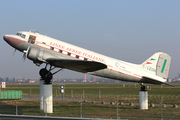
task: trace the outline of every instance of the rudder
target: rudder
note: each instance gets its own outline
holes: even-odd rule
[[[164,53],[163,53],[161,54],[160,54],[157,65],[156,75],[165,78],[163,79],[167,79],[169,72],[170,65],[171,59],[171,58],[168,54]]]
[[[160,76],[161,77],[165,79],[167,79],[169,72],[170,65],[171,59],[171,58],[168,54],[161,52],[157,52],[159,53],[156,53],[149,58],[144,62],[141,64],[141,68],[145,71],[154,75]]]

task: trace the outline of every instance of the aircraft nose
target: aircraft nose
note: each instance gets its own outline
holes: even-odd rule
[[[4,35],[3,38],[8,44],[13,45],[14,45],[14,39],[8,35]]]
[[[3,38],[7,43],[9,43],[13,41],[12,37],[9,35],[4,35]]]
[[[17,39],[16,36],[12,35],[4,35],[3,38],[8,44],[14,47],[15,47],[20,44],[24,42],[25,41],[20,40],[22,39]]]
[[[3,38],[7,43],[9,41],[9,37],[6,35],[4,35]]]

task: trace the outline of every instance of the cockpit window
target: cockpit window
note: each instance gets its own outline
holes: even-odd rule
[[[27,36],[23,34],[22,33],[21,37],[24,38]]]
[[[17,36],[21,36],[20,37],[25,39],[26,35],[20,33],[16,33]]]
[[[16,35],[21,36],[21,33],[16,33]]]

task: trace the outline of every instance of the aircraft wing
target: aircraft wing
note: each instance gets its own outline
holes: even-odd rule
[[[160,81],[149,77],[143,76],[141,80],[141,82],[146,83],[157,84],[161,85],[162,84],[170,85],[171,87],[171,85],[165,82]]]
[[[77,71],[85,73],[90,72],[91,72],[107,68],[108,67],[104,64],[99,62],[89,61],[76,60],[70,59],[60,59],[50,58],[45,60],[47,61],[47,62],[52,65],[57,67],[64,68]]]

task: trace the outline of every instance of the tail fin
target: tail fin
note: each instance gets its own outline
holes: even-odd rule
[[[141,64],[141,68],[145,71],[152,74],[159,76],[165,79],[167,79],[169,72],[170,65],[171,59],[171,58],[168,54],[161,52],[157,52],[159,53],[156,53],[153,55],[151,57]]]

